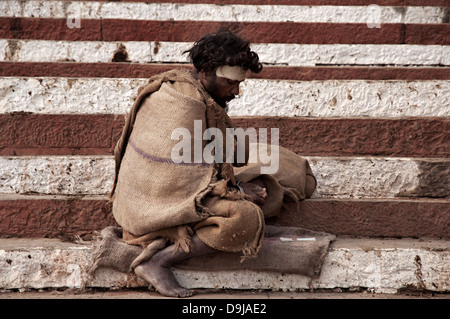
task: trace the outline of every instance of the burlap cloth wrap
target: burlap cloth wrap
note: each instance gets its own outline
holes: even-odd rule
[[[265,205],[261,208],[246,199],[247,197],[225,186],[235,184],[237,180],[246,182],[261,175],[260,171],[261,163],[253,163],[240,167],[234,167],[228,163],[219,164],[195,163],[193,153],[191,163],[176,163],[171,160],[171,152],[178,140],[172,140],[171,135],[175,128],[187,128],[191,133],[193,150],[196,142],[201,142],[203,148],[208,141],[194,141],[194,120],[202,120],[202,130],[212,127],[220,129],[225,137],[225,129],[233,127],[231,120],[223,109],[215,103],[200,83],[187,70],[173,70],[151,78],[148,85],[140,89],[138,96],[126,119],[122,135],[115,149],[116,173],[111,198],[113,205],[113,215],[121,228],[110,227],[102,231],[96,242],[94,262],[90,270],[92,275],[98,267],[109,267],[126,272],[131,270],[170,242],[187,251],[190,246],[191,237],[194,232],[209,246],[235,256],[256,257],[261,248],[265,232],[265,218],[274,216],[279,213],[284,201],[288,199],[298,201],[310,197],[316,187],[316,181],[307,161],[294,153],[279,147],[279,171],[272,175],[262,175],[268,194]],[[283,253],[283,247],[291,249],[290,258],[302,257],[302,267],[295,266],[295,262],[289,264],[290,269],[309,276],[316,276],[320,271],[322,260],[334,236],[306,231],[298,228],[281,228],[274,232],[272,227],[271,233],[279,235],[316,234],[318,240],[307,244],[281,245],[278,240],[274,246],[262,248],[263,254],[257,258],[258,262],[243,262],[250,268],[261,265],[274,270],[285,269],[286,261],[271,258],[270,249],[276,249],[278,254]],[[229,263],[217,262],[212,268],[240,268],[228,257]],[[186,267],[198,268],[194,260],[191,265],[187,261]],[[259,145],[249,145],[246,154],[251,150]]]

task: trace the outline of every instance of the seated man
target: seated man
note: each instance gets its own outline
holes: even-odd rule
[[[315,189],[315,181],[307,162],[302,162],[303,183],[300,187],[288,185],[279,191],[270,191],[266,183],[277,183],[265,175],[246,174],[239,183],[233,167],[246,165],[235,160],[231,162],[225,159],[227,152],[223,151],[223,160],[208,162],[201,157],[208,141],[195,136],[200,127],[201,138],[206,128],[216,128],[226,135],[226,129],[234,127],[226,112],[227,103],[239,94],[239,86],[248,71],[257,73],[263,70],[258,55],[250,49],[249,43],[226,29],[221,29],[214,34],[207,34],[187,52],[196,70],[174,70],[152,77],[147,85],[140,89],[138,96],[127,117],[122,135],[115,149],[116,173],[113,189],[111,193],[114,217],[123,230],[123,240],[127,243],[151,248],[147,258],[134,265],[134,272],[149,283],[160,293],[167,296],[190,297],[194,292],[180,286],[170,269],[172,265],[186,259],[219,251],[240,252],[246,257],[256,256],[262,244],[265,225],[264,219],[277,213],[281,207],[283,194],[287,192],[298,199],[309,197]],[[190,149],[177,147],[180,135],[173,132],[188,132]],[[224,151],[228,144],[224,141],[222,147]],[[290,171],[286,178],[294,174]],[[266,204],[271,196],[273,200]],[[297,183],[300,179],[295,177]]]

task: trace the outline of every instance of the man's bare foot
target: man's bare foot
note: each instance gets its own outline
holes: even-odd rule
[[[175,250],[175,245],[169,246],[159,251],[148,260],[138,265],[134,270],[137,276],[143,279],[153,286],[159,293],[166,296],[183,298],[192,296],[195,292],[194,290],[187,289],[180,286],[171,270],[171,266],[183,260],[197,256],[208,254],[215,252],[216,250],[208,246],[201,241],[195,234],[192,239],[192,246],[189,252],[185,252],[182,250]]]
[[[171,269],[153,262],[149,261],[150,262],[143,263],[137,266],[134,271],[138,276],[146,281],[150,284],[162,295],[172,297],[184,298],[192,296],[194,294],[194,290],[191,290],[181,287],[176,280],[171,270]]]

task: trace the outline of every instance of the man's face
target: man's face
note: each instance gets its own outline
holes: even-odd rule
[[[231,80],[227,78],[217,76],[213,71],[207,74],[202,71],[200,77],[203,85],[208,92],[213,98],[221,107],[226,108],[228,102],[235,98],[235,96],[239,94],[239,85],[242,81]]]

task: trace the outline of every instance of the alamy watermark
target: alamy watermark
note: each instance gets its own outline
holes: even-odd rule
[[[367,7],[368,20],[367,23],[368,28],[381,28],[381,25],[382,11],[381,7],[375,4],[372,4]]]
[[[249,151],[248,163],[258,163],[262,164],[260,170],[262,174],[273,174],[277,172],[279,167],[279,128],[270,128],[270,147],[268,141],[268,128],[260,128],[258,131],[254,128],[248,128],[245,130],[241,128],[226,128],[225,137],[221,130],[217,128],[208,128],[203,131],[202,120],[194,120],[194,137],[187,128],[177,128],[172,131],[171,140],[180,140],[172,149],[171,156],[172,161],[176,163],[206,163],[210,164],[214,163],[245,163],[246,151],[246,140],[250,144]],[[203,147],[203,141],[210,141],[210,142]]]
[[[67,10],[67,14],[68,18],[67,17],[66,23],[67,27],[71,29],[76,28],[81,28],[81,7],[80,3],[72,2],[70,6]]]

